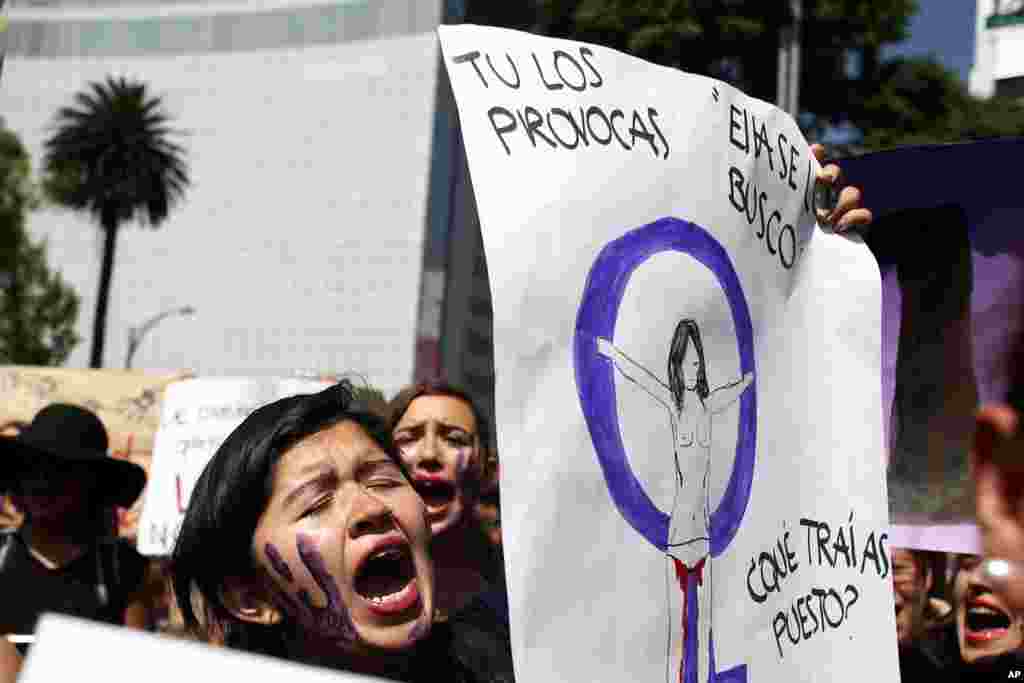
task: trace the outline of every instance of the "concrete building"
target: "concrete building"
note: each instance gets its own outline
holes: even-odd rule
[[[1003,95],[1017,98],[1024,97],[1024,0],[977,0],[976,13],[975,61],[970,74],[969,87],[971,94],[985,98],[997,95]]]
[[[464,168],[450,95],[441,71],[435,26],[461,16],[459,3],[421,0],[130,0],[22,0],[7,4],[7,54],[0,89],[0,113],[27,145],[37,165],[53,114],[89,83],[113,74],[140,78],[163,97],[187,148],[193,185],[181,207],[155,232],[129,224],[120,233],[109,312],[105,366],[120,368],[128,348],[128,331],[161,312],[190,305],[195,315],[166,317],[140,344],[134,366],[192,370],[200,374],[356,371],[389,395],[417,375],[445,374],[458,382],[469,377],[441,338],[464,314],[446,304],[449,259],[460,256],[473,238],[450,240],[464,211]],[[100,231],[87,217],[51,208],[30,216],[29,232],[49,243],[49,257],[83,297],[78,329],[83,339],[68,364],[79,368],[87,364],[100,262]]]

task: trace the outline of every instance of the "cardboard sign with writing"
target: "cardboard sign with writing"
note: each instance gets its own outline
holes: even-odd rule
[[[110,456],[129,460],[149,471],[154,438],[159,424],[161,399],[166,386],[189,376],[187,372],[158,373],[132,370],[105,370],[18,366],[0,367],[0,425],[30,422],[41,409],[52,403],[69,403],[84,407],[94,412],[102,421],[108,433]],[[131,508],[119,512],[119,535],[131,538],[135,536],[145,494],[144,492]]]
[[[145,501],[139,532],[138,548],[141,553],[153,556],[170,555],[195,482],[224,439],[255,409],[278,399],[302,393],[312,393],[329,386],[329,382],[294,378],[234,378],[213,377],[186,380],[169,387],[166,393],[154,450],[152,477]]]

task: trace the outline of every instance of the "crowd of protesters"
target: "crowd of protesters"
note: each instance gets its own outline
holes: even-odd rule
[[[386,407],[360,402],[348,382],[340,382],[318,393],[289,397],[261,407],[247,417],[220,446],[195,485],[170,563],[152,564],[116,535],[115,508],[130,506],[143,489],[146,474],[139,466],[108,456],[108,435],[97,416],[78,405],[48,405],[27,424],[4,425],[0,442],[0,535],[0,636],[0,683],[15,681],[40,613],[53,611],[131,627],[153,629],[144,606],[163,590],[165,573],[188,636],[215,645],[405,681],[513,682],[502,551],[495,433],[473,396],[457,387],[437,382],[406,387]],[[1024,633],[1024,451],[1017,427],[1024,382],[1018,379],[1008,401],[979,411],[973,463],[981,525],[989,558],[898,549],[893,552],[893,586],[901,669],[904,680],[991,680],[992,672],[1019,669]],[[841,229],[871,222],[854,187],[840,192],[836,208],[821,218]],[[824,168],[821,182],[838,183],[837,167]]]
[[[442,382],[411,386],[399,393],[384,412],[360,403],[344,381],[316,394],[283,399],[255,411],[230,435],[197,482],[173,558],[173,589],[191,636],[209,643],[404,680],[513,681],[497,497],[497,464],[490,429],[471,396]],[[137,608],[146,586],[146,563],[127,542],[114,536],[113,506],[130,506],[145,484],[142,468],[107,456],[106,434],[98,418],[83,407],[48,405],[30,424],[10,426],[3,435],[4,481],[11,495],[3,500],[5,530],[0,533],[0,580],[5,596],[0,632],[17,636],[31,634],[40,612],[58,611],[106,622],[146,628]],[[1024,669],[1024,606],[980,557],[895,548],[891,563],[902,680],[990,680],[1001,672]],[[1011,574],[1024,554],[1014,534],[1024,533],[1024,516],[1017,514],[1020,467],[1006,449],[1019,449],[1015,409],[1006,404],[981,410],[975,456],[983,528]],[[0,671],[13,681],[27,644],[0,640]]]
[[[904,681],[989,681],[1005,677],[1011,671],[1024,668],[1024,615],[1011,608],[983,569],[983,560],[979,555],[949,554],[917,550],[898,549],[893,552],[893,580],[901,674]]]
[[[458,388],[439,382],[408,386],[387,406],[359,402],[346,381],[317,394],[293,397],[264,406],[248,417],[223,444],[196,483],[172,559],[150,564],[116,533],[114,507],[130,507],[145,485],[145,473],[139,466],[108,456],[108,435],[96,414],[75,405],[52,404],[27,424],[9,425],[0,440],[3,529],[0,533],[0,583],[5,595],[0,630],[0,682],[15,681],[40,614],[51,611],[131,627],[154,628],[142,607],[165,588],[174,595],[185,629],[165,628],[163,632],[219,645],[402,680],[513,681],[497,496],[498,468],[491,430],[473,397]],[[167,586],[151,584],[169,568]]]

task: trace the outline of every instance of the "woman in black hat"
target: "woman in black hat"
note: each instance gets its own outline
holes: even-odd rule
[[[142,467],[107,456],[108,436],[99,418],[88,410],[68,404],[53,404],[43,409],[16,437],[0,437],[0,490],[8,490],[25,519],[19,529],[0,532],[0,591],[5,596],[0,614],[0,635],[31,635],[42,612],[57,612],[114,624],[123,624],[126,611],[144,577],[146,562],[126,540],[114,537],[114,506],[129,507],[141,492],[147,478]]]

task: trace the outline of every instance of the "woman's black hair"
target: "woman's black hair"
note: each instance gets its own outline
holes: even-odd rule
[[[683,364],[691,338],[698,357],[698,365],[696,387],[696,391],[701,400],[705,400],[710,392],[706,372],[705,359],[698,325],[694,319],[683,319],[677,324],[672,339],[668,359],[668,373],[669,387],[677,410],[682,410],[685,392],[685,370]]]
[[[173,551],[171,564],[173,589],[187,628],[203,637],[218,632],[227,646],[283,657],[287,625],[263,626],[241,621],[232,615],[223,601],[228,579],[252,576],[257,566],[252,553],[252,540],[259,520],[271,496],[275,465],[283,454],[300,441],[343,421],[355,421],[406,472],[393,446],[388,426],[384,419],[354,399],[351,385],[344,381],[315,394],[298,395],[273,402],[254,411],[227,437],[203,471],[194,488]],[[201,609],[192,601],[195,591],[201,599]]]

